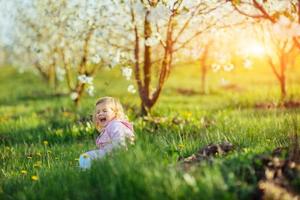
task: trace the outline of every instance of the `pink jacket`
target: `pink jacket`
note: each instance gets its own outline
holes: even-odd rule
[[[99,149],[104,151],[104,153],[108,153],[109,152],[113,149],[122,146],[126,147],[126,139],[128,139],[132,144],[134,141],[134,135],[133,126],[130,122],[123,120],[112,120],[102,131],[100,135],[98,136],[96,140],[96,144]]]

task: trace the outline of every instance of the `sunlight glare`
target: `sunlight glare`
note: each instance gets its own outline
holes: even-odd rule
[[[265,54],[265,49],[263,45],[257,42],[252,42],[254,43],[249,44],[248,48],[246,50],[247,54],[257,56],[261,56]]]

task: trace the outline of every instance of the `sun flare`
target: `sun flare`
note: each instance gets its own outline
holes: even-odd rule
[[[265,49],[263,45],[257,42],[254,42],[250,43],[246,50],[245,50],[248,55],[261,56],[265,54]]]

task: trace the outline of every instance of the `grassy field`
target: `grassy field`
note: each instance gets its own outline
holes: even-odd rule
[[[139,103],[138,94],[131,94],[126,91],[130,82],[121,77],[120,69],[100,70],[95,81],[96,93],[95,97],[84,97],[79,109],[74,108],[69,96],[56,96],[38,76],[28,72],[19,75],[14,68],[0,67],[0,199],[148,199],[252,199],[256,195],[259,180],[253,161],[257,155],[270,152],[275,148],[290,146],[292,133],[299,132],[300,117],[298,108],[287,109],[283,108],[256,109],[255,104],[278,102],[279,96],[277,83],[269,68],[258,66],[255,70],[237,69],[231,72],[208,73],[209,94],[200,95],[200,69],[191,64],[183,64],[174,68],[158,103],[153,109],[153,119],[148,120],[138,117]],[[97,97],[109,95],[118,97],[124,105],[126,112],[133,123],[137,137],[136,144],[127,151],[118,151],[102,160],[95,162],[91,170],[81,171],[78,167],[78,158],[80,154],[95,147],[94,140],[97,135],[90,119]],[[200,148],[211,143],[216,143],[226,141],[234,144],[234,150],[226,156],[220,155],[212,159],[184,168],[178,159],[192,154]],[[300,73],[294,69],[289,74],[288,90],[289,99],[300,100]],[[300,171],[290,185],[294,191],[300,193]],[[220,87],[220,78],[230,80],[230,87]]]

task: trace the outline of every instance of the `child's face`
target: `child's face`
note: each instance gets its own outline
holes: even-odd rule
[[[108,123],[116,117],[116,115],[111,104],[112,103],[101,103],[96,106],[96,116],[95,114],[96,122],[97,126],[100,126],[101,128],[105,127]]]

